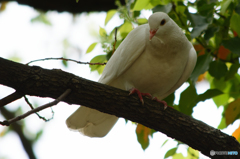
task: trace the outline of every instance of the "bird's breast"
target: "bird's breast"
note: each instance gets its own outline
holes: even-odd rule
[[[120,89],[123,89],[128,90],[134,87],[138,89],[142,92],[150,93],[151,94],[160,98],[165,95],[165,93],[169,90],[174,86],[181,76],[184,70],[187,60],[188,56],[184,57],[178,56],[178,54],[172,56],[163,54],[163,56],[155,56],[148,51],[144,51],[140,57],[130,66],[130,68],[125,71],[118,79],[118,83],[120,82],[123,88]]]

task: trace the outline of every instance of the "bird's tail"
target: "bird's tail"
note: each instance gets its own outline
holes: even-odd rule
[[[110,131],[117,121],[118,119],[116,116],[103,113],[94,109],[88,108],[84,106],[82,106],[76,110],[66,121],[68,128],[79,131],[80,132],[87,136],[92,137],[104,137]]]

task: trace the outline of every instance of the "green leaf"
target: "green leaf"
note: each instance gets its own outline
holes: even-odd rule
[[[240,38],[239,37],[235,37],[233,38],[232,38],[228,40],[223,40],[223,46],[228,49],[232,52],[238,55],[239,57],[240,55],[240,47],[239,46],[240,42]]]
[[[88,48],[86,52],[86,53],[90,53],[95,47],[97,44],[97,42],[93,43],[88,47]]]
[[[204,100],[209,99],[219,95],[223,94],[223,92],[217,89],[208,89],[207,91],[202,94],[201,94],[197,97],[196,102],[197,103],[201,101],[206,101]]]
[[[230,21],[230,26],[233,30],[237,32],[238,36],[240,36],[240,15],[236,13],[233,13],[233,14]]]
[[[91,63],[102,63],[106,62],[106,55],[97,55],[99,56],[95,56],[90,62]],[[91,69],[91,71],[96,71],[94,70],[98,71],[99,74],[101,74],[105,66],[101,65],[89,65],[89,66]]]
[[[133,11],[140,11],[144,9],[149,9],[149,5],[151,5],[150,0],[137,0],[134,6]]]
[[[236,73],[237,73],[240,66],[240,64],[239,63],[236,63],[232,64],[226,76],[225,75],[225,79],[226,81],[234,77]]]
[[[208,70],[210,62],[212,61],[212,55],[211,57],[210,53],[205,53],[205,54],[198,57],[197,62],[192,74],[191,73],[190,79],[194,82],[196,82],[198,78],[198,76],[204,73]]]
[[[101,27],[100,26],[99,32],[100,36],[105,37],[107,36],[107,33],[105,29]]]
[[[191,24],[193,27],[193,29],[191,33],[191,38],[194,38],[200,35],[203,31],[207,29],[209,24],[207,21],[207,18],[202,16],[198,14],[190,14],[192,13],[189,14],[190,18],[189,20],[190,20],[192,24]]]
[[[35,139],[34,137],[34,142],[35,142],[39,140],[43,133],[43,128],[41,131],[40,129],[37,133]]]
[[[197,2],[202,2],[204,3],[200,6],[198,6],[197,11],[198,9],[198,13],[200,13],[200,15],[204,16],[208,16],[209,14],[213,15],[214,10],[214,6],[217,5],[215,3],[211,3],[209,4],[205,2],[202,0]]]
[[[198,0],[200,1],[196,1],[196,6],[197,8],[195,9],[199,10],[199,8],[200,8],[206,4],[208,4],[207,0]]]
[[[239,74],[236,73],[233,78],[227,81],[226,80],[227,85],[230,85],[230,89],[228,91],[229,95],[234,98],[235,98],[235,99],[240,97],[240,78]]]
[[[171,94],[164,99],[162,100],[166,102],[167,102],[168,107],[169,106],[173,106],[174,105],[175,95],[173,92],[172,94]]]
[[[213,79],[210,83],[210,88],[213,89],[218,89],[222,91],[223,93],[224,91],[224,94],[214,97],[213,98],[214,103],[217,105],[218,108],[219,106],[227,104],[230,96],[229,95],[229,94],[225,92],[229,92],[229,91],[231,87],[231,83],[229,82],[227,82],[223,79],[225,78],[222,78],[219,80],[215,78],[213,78]]]
[[[109,10],[107,13],[105,20],[105,26],[109,21],[113,16],[114,16],[117,11],[118,10]]]
[[[69,44],[67,40],[65,39],[63,42],[64,46],[63,44],[64,48],[70,47],[66,44]],[[68,64],[67,60],[61,60],[62,64],[66,67],[68,66]],[[67,59],[66,52],[65,50],[67,49],[64,49],[62,57],[66,59]]]
[[[224,14],[232,1],[233,0],[223,0],[223,2],[221,4],[221,8],[220,13],[223,14]]]
[[[51,25],[52,25],[47,16],[45,15],[47,14],[41,13],[39,15],[34,18],[31,19],[32,24],[34,22],[41,22],[45,24],[50,26]]]
[[[165,140],[163,144],[160,146],[162,147],[168,142],[168,138],[167,140]]]
[[[211,25],[211,27],[210,25],[206,31],[205,30],[204,38],[205,40],[209,40],[210,38],[214,36],[215,32],[219,31],[219,26],[217,26]]]
[[[196,88],[195,89],[194,85],[189,85],[189,87],[182,92],[180,96],[179,107],[180,111],[185,114],[187,115],[191,115],[193,111],[194,110],[192,110],[196,103],[195,102],[195,101],[197,97]]]
[[[153,134],[157,132],[156,130],[152,129],[151,130],[150,135],[153,139]]]
[[[192,113],[192,109],[197,103],[201,101],[206,101],[204,100],[209,99],[217,96],[223,94],[223,92],[217,89],[210,89],[203,93],[204,94],[197,95],[195,87],[194,87],[190,85],[184,92],[182,92],[179,104],[180,111],[188,115],[191,115]]]
[[[119,29],[120,35],[121,33],[122,38],[125,38],[128,34],[131,30],[132,32],[133,27],[132,29],[132,24],[129,22],[125,22]]]
[[[139,18],[138,20],[137,18],[137,23],[140,25],[148,23],[148,20],[145,18]]]
[[[69,65],[66,64],[68,64],[66,60],[62,60],[62,64],[66,67]]]
[[[215,33],[213,46],[216,47],[216,46],[220,47],[222,44],[223,37],[223,33],[222,28],[220,29]]]
[[[182,153],[177,153],[173,155],[172,158],[173,159],[185,159],[185,158]]]
[[[149,139],[145,140],[144,137],[145,133],[144,135],[144,131],[139,132],[141,133],[136,133],[137,135],[137,139],[141,146],[144,151],[149,145]]]
[[[150,3],[154,6],[161,5],[165,5],[169,3],[171,1],[169,0],[150,0]]]
[[[158,12],[164,12],[168,14],[172,9],[172,3],[168,3],[167,5],[158,5],[152,9],[153,13]]]
[[[238,4],[235,8],[235,12],[239,14],[240,16],[240,3],[238,3]]]
[[[176,8],[177,13],[181,13],[179,14],[184,15],[185,9],[187,9],[186,6],[180,5],[179,4]]]
[[[196,150],[190,147],[189,147],[187,152],[187,156],[186,159],[194,159],[192,158],[198,159],[199,157],[199,151]]]
[[[11,55],[7,58],[10,60],[16,62],[21,62],[22,60],[23,59],[19,56],[17,56],[19,55],[15,53]]]
[[[223,92],[217,89],[210,89],[203,93],[204,94],[197,95],[196,90],[194,86],[190,85],[186,90],[181,93],[180,98],[181,96],[179,103],[179,110],[187,115],[191,115],[193,111],[192,110],[194,106],[196,106],[197,103],[201,101],[206,101],[204,100],[209,99],[217,96],[223,94]]]
[[[212,82],[210,86],[213,86],[210,88],[215,88],[221,90],[221,91],[225,90],[227,86],[227,82],[225,82],[223,78],[219,79],[213,78]]]
[[[228,126],[228,125],[233,123],[234,121],[240,117],[240,106],[239,108],[240,102],[240,98],[237,99],[230,103],[229,104],[225,112],[226,125]]]
[[[228,70],[228,69],[225,63],[219,60],[215,61],[212,61],[209,66],[209,70],[208,70],[210,75],[218,79],[219,79],[227,74]]]
[[[140,16],[141,12],[142,11],[133,11],[132,14],[133,14],[133,18],[138,18]]]
[[[221,121],[217,128],[218,129],[223,129],[227,127],[226,122],[226,121],[225,117],[222,117]]]
[[[167,151],[164,157],[165,158],[172,156],[176,153],[177,149],[177,147],[176,147],[174,148],[173,148]]]

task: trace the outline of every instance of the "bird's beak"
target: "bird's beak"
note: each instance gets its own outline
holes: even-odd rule
[[[157,29],[150,29],[149,33],[150,32],[149,39],[151,42],[151,40],[156,33],[157,31]]]

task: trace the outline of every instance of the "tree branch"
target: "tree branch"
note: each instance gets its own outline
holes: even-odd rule
[[[0,0],[0,2],[7,2],[16,1],[17,3],[27,5],[32,7],[36,9],[39,9],[44,11],[48,11],[55,10],[59,12],[63,12],[66,11],[72,13],[92,12],[93,11],[107,11],[113,9],[117,9],[117,7],[115,4],[115,0],[80,0],[77,4],[76,0]],[[125,0],[121,0],[119,1],[123,4],[125,4]]]
[[[16,117],[9,120],[6,120],[2,122],[0,120],[0,124],[3,125],[9,126],[11,124],[15,122],[25,118],[30,115],[38,112],[42,110],[50,107],[56,105],[68,95],[71,91],[71,89],[67,89],[61,96],[52,102],[49,103],[42,106],[40,106],[36,108],[29,111],[28,112]]]
[[[24,94],[35,96],[57,98],[60,96],[60,92],[63,92],[68,89],[72,90],[71,92],[63,101],[70,104],[84,105],[91,108],[99,110],[99,111],[125,118],[161,132],[168,135],[168,136],[179,140],[200,151],[207,156],[210,156],[210,150],[221,151],[236,151],[240,152],[240,145],[235,138],[224,133],[204,123],[173,109],[163,109],[163,105],[159,103],[146,98],[144,98],[145,103],[143,106],[136,95],[128,96],[129,92],[106,85],[84,79],[58,69],[49,70],[36,66],[28,66],[0,58],[0,83],[7,86],[11,87]],[[238,156],[214,156],[214,158],[238,158]]]
[[[7,96],[0,100],[0,108],[16,100],[21,98],[23,95],[18,92],[15,92]]]

